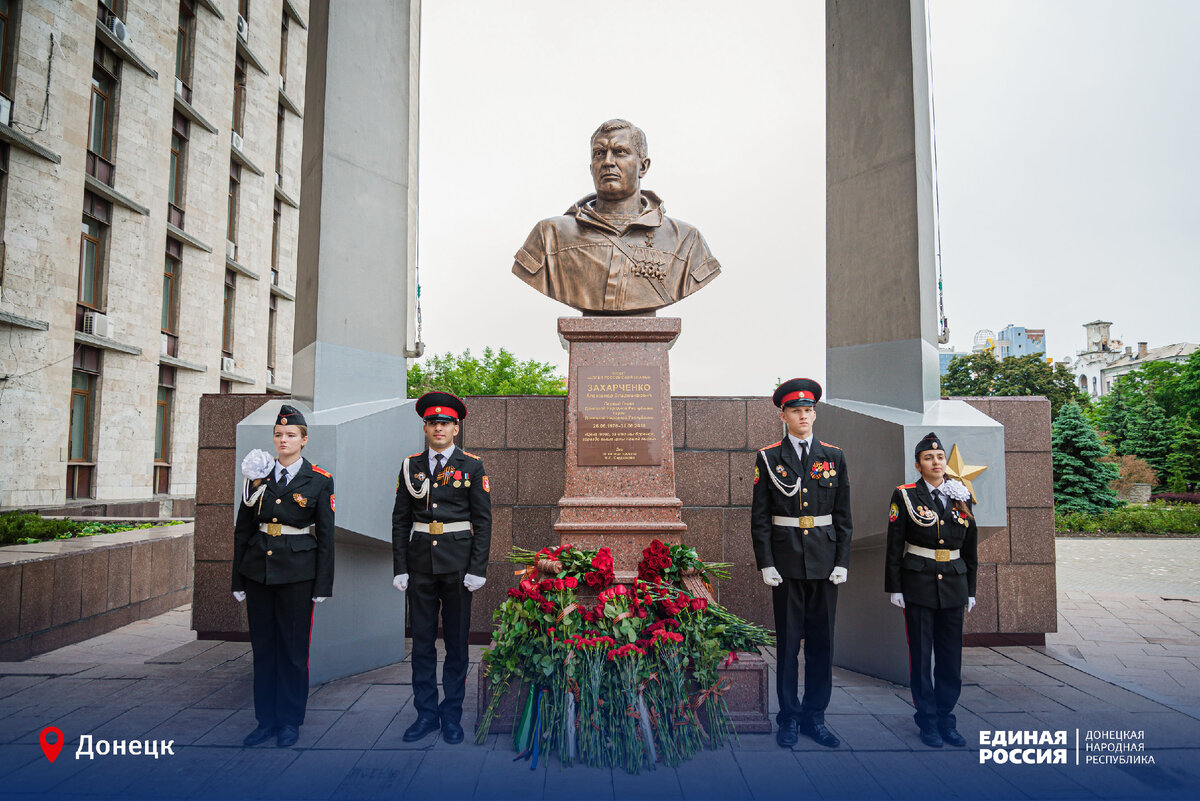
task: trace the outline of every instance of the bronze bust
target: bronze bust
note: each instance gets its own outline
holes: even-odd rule
[[[667,216],[660,198],[639,186],[650,165],[644,132],[627,121],[616,119],[603,123],[591,136],[591,173],[596,191],[574,204],[564,215],[540,221],[516,255],[512,273],[542,293],[587,314],[635,314],[649,312],[679,301],[709,283],[721,270],[697,228]]]

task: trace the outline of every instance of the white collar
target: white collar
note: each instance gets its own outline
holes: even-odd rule
[[[802,442],[806,443],[807,453],[811,456],[813,449],[813,442],[814,438],[812,434],[803,440],[796,437],[789,432],[788,437],[795,451],[799,455],[801,452],[800,443]]]
[[[454,452],[456,447],[453,442],[445,451],[437,451],[431,447],[427,447],[427,458],[430,464],[435,464],[435,460],[438,454],[441,453],[444,459],[444,463],[448,463]]]
[[[281,471],[287,473],[288,482],[294,479],[303,463],[303,458],[299,458],[290,465],[285,467],[277,461],[275,467],[275,476],[277,481],[279,480]]]
[[[946,497],[948,498],[942,488],[943,488],[945,482],[944,478],[942,483],[935,487],[929,483],[929,482],[922,478],[921,480],[925,485],[927,489],[931,495],[934,490],[937,490],[942,497]]]

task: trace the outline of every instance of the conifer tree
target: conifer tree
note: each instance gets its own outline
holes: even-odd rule
[[[1190,414],[1178,425],[1171,452],[1167,459],[1168,487],[1172,492],[1186,492],[1189,484],[1200,484],[1200,427]]]
[[[1053,471],[1055,504],[1058,511],[1071,511],[1092,514],[1099,513],[1118,506],[1120,502],[1110,487],[1110,483],[1118,478],[1118,471],[1115,465],[1100,460],[1108,454],[1095,429],[1084,417],[1077,403],[1069,403],[1062,407],[1052,426]]]
[[[1125,439],[1122,444],[1124,453],[1135,455],[1150,464],[1162,482],[1168,474],[1168,457],[1171,453],[1174,436],[1174,428],[1162,409],[1154,400],[1148,400],[1138,406],[1129,416]]]

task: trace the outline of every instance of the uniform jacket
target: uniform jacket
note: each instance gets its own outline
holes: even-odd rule
[[[806,465],[800,465],[799,456],[788,438],[760,450],[756,456],[751,517],[751,532],[758,569],[774,566],[785,578],[810,579],[827,579],[834,567],[848,567],[852,526],[850,502],[850,483],[844,454],[840,448],[814,439]],[[772,521],[772,516],[793,517],[832,515],[832,524],[808,529],[776,525]]]
[[[491,517],[490,485],[481,460],[456,447],[440,476],[429,476],[430,467],[426,451],[407,457],[409,477],[407,487],[403,468],[399,476],[392,520],[394,575],[410,573],[442,574],[461,571],[485,578],[490,549]],[[429,523],[433,521],[445,523],[467,521],[472,524],[472,530],[445,533],[436,536],[413,530],[413,522]],[[424,498],[415,498],[427,481],[428,491]]]
[[[700,288],[720,272],[720,267],[697,228],[666,216],[660,199],[652,192],[643,190],[644,212],[620,231],[594,211],[594,193],[574,204],[564,215],[539,222],[515,256],[513,273],[540,292],[585,312],[624,312],[655,309],[677,301]],[[661,293],[649,278],[660,281]],[[613,243],[613,237],[622,241],[622,247]]]
[[[977,559],[977,526],[974,520],[958,513],[947,498],[947,509],[934,517],[938,508],[924,482],[902,485],[894,489],[889,510],[889,521],[886,551],[885,591],[889,593],[902,592],[907,603],[936,608],[963,607],[976,591]],[[944,562],[905,552],[905,542],[930,549],[961,550],[960,558]],[[933,525],[922,525],[918,522],[924,510],[925,520]]]
[[[234,591],[244,590],[243,576],[268,585],[314,580],[313,597],[328,597],[332,595],[334,576],[334,483],[332,475],[304,459],[295,477],[282,488],[275,482],[274,471],[262,481],[266,490],[251,507],[239,500],[236,519],[232,585]],[[312,533],[273,537],[259,530],[260,524],[274,522],[298,528],[313,526]]]

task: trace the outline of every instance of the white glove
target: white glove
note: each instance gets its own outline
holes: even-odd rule
[[[465,588],[472,593],[483,587],[486,582],[486,578],[469,574],[465,574],[463,583]]]
[[[244,602],[246,595],[244,591],[233,591],[232,594],[235,599],[238,603]]]
[[[848,577],[848,570],[844,567],[835,567],[828,578],[832,584],[837,585],[846,582]]]
[[[408,584],[409,574],[405,573],[395,576],[392,583],[395,588],[400,591],[406,591]]]
[[[329,597],[313,597],[312,600],[315,603],[323,603]]]
[[[968,613],[972,611],[976,604],[976,597],[969,597],[966,609]]]
[[[764,583],[769,586],[773,587],[778,586],[782,583],[782,577],[776,568],[772,566],[772,567],[763,568],[761,571]]]
[[[890,594],[890,602],[894,605],[902,609],[906,608],[903,593],[898,592]]]
[[[244,458],[241,465],[242,474],[250,480],[264,478],[270,474],[275,464],[275,459],[265,451],[258,449],[253,449]]]

